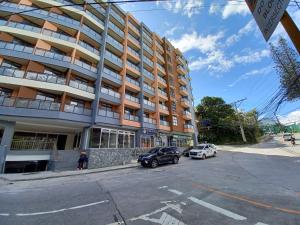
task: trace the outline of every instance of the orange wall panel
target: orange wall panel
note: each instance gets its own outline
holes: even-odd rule
[[[48,11],[62,15],[64,13],[62,11],[55,7],[52,8]]]
[[[21,86],[18,93],[18,97],[27,98],[29,98],[34,99],[37,93],[37,90],[35,89],[30,88],[22,86],[22,88]]]
[[[23,5],[31,6],[32,4],[32,2],[28,0],[21,0],[19,3]]]
[[[21,22],[24,20],[21,16],[17,15],[13,15],[11,16],[10,17],[10,21]]]
[[[38,48],[45,49],[46,50],[50,50],[51,49],[51,45],[44,41],[40,40],[38,40],[36,46]]]
[[[36,72],[40,72],[40,73],[44,72],[44,68],[45,68],[44,66],[36,62],[32,61],[30,61],[27,68],[28,71]]]
[[[13,36],[12,36],[7,33],[1,32],[0,35],[0,40],[3,41],[8,42],[12,42],[13,40]]]
[[[58,30],[57,26],[56,26],[53,24],[47,21],[45,21],[43,28],[45,28],[49,30],[56,31]]]

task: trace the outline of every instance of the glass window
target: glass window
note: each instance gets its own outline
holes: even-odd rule
[[[110,130],[110,135],[109,144],[109,148],[117,148],[117,131],[115,130]]]
[[[70,104],[71,105],[78,106],[76,107],[84,108],[84,101],[76,99],[71,99]]]
[[[101,136],[101,144],[100,148],[108,148],[109,144],[109,130],[105,129],[102,129]]]
[[[21,68],[21,65],[19,64],[6,59],[4,59],[1,64],[2,67],[15,68],[13,69]]]
[[[123,148],[124,144],[123,146],[124,138],[124,133],[123,132],[119,132],[118,135],[118,148]]]
[[[135,136],[136,135],[132,134],[130,136],[130,148],[135,148]]]
[[[129,134],[127,133],[125,133],[124,138],[124,148],[129,148],[130,147],[129,142]]]
[[[172,118],[173,124],[174,126],[178,126],[178,120],[176,116],[173,116]]]
[[[0,87],[0,96],[4,96],[9,97],[12,95],[13,90],[9,89],[3,88]]]
[[[39,100],[50,101],[54,102],[55,98],[55,96],[53,95],[48,94],[40,92],[38,92],[36,96],[36,99]]]
[[[176,112],[176,102],[172,102],[172,111]]]
[[[91,130],[90,143],[90,148],[99,148],[100,141],[101,129],[95,128]]]

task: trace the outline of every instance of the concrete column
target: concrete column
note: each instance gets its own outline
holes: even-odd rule
[[[0,173],[4,173],[5,164],[6,158],[7,153],[10,149],[13,138],[15,125],[15,122],[12,122],[0,121],[0,127],[4,127],[4,131],[3,136],[1,141],[0,150]]]
[[[90,127],[87,127],[83,128],[83,130],[81,140],[80,147],[82,150],[86,150],[89,146],[90,132],[91,127],[90,129]]]

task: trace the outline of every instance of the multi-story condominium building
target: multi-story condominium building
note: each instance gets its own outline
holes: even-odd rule
[[[187,63],[180,51],[174,48],[166,38],[162,38],[148,29],[146,25],[138,21],[131,15],[122,11],[118,6],[101,2],[97,5],[94,0],[85,1],[49,0],[12,0],[0,2],[0,135],[1,145],[7,152],[6,161],[13,163],[31,160],[50,160],[48,150],[63,150],[97,148],[126,148],[164,146],[172,145],[183,146],[193,143],[197,134],[194,120],[193,101]]]

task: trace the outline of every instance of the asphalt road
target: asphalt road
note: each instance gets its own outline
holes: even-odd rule
[[[161,224],[166,225],[177,224],[198,225],[202,224],[209,225],[261,225],[300,224],[300,158],[295,157],[275,156],[223,151],[219,151],[217,157],[204,160],[193,160],[182,157],[178,165],[172,165],[162,166],[155,169],[136,168],[119,171],[37,181],[19,182],[11,184],[1,184],[0,189],[0,225],[39,225],[43,224],[56,225],[115,225],[119,224],[136,225]],[[274,141],[257,147],[273,149]]]

